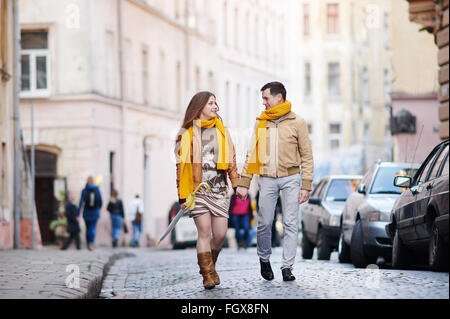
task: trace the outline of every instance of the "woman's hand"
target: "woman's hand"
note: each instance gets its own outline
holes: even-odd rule
[[[184,210],[187,208],[186,203],[182,203],[184,204],[181,204],[181,209]]]

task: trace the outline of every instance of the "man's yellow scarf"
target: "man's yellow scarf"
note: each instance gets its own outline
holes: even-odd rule
[[[191,158],[191,145],[194,141],[194,139],[202,139],[196,133],[194,137],[194,128],[192,125],[187,131],[182,134],[180,153],[179,151],[180,159],[180,167],[181,165],[179,191],[181,200],[187,198],[193,191],[193,176]],[[228,170],[228,165],[229,147],[226,135],[226,130],[221,120],[217,117],[209,121],[196,120],[194,125],[203,128],[209,128],[216,127],[218,147],[219,153],[218,152],[217,169],[220,170]],[[201,159],[201,154],[196,154],[196,147],[193,147],[195,155],[199,155]],[[196,160],[194,157],[194,163]]]
[[[261,113],[261,115],[256,119],[260,121],[259,122],[256,129],[255,136],[256,136],[254,145],[251,156],[248,162],[247,173],[250,174],[261,174],[260,169],[264,164],[264,157],[266,149],[266,136],[267,120],[275,120],[285,115],[291,111],[291,103],[286,100],[285,103],[280,104],[272,108]]]

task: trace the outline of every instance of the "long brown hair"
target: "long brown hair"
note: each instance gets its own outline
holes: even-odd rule
[[[184,130],[188,129],[193,125],[193,121],[199,118],[202,111],[205,106],[208,102],[211,96],[217,97],[214,94],[208,91],[199,92],[193,96],[186,110],[184,119],[181,127],[177,135],[177,142],[181,141],[181,136]]]

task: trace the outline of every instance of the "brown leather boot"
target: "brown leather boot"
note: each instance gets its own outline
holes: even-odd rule
[[[219,285],[220,284],[220,280],[219,276],[215,270],[215,267],[218,256],[221,250],[214,250],[214,248],[211,252],[212,256],[212,258],[214,265],[214,270],[213,277],[215,285]]]
[[[198,260],[198,264],[200,268],[200,273],[202,274],[203,278],[203,284],[205,289],[211,289],[215,287],[215,285],[213,277],[213,273],[215,272],[214,268],[214,264],[212,259],[211,252],[207,251],[209,252],[205,252],[197,254]]]

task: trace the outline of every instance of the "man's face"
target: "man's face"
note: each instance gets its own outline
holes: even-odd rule
[[[283,101],[282,94],[280,93],[274,96],[271,95],[271,93],[270,88],[263,91],[262,94],[263,103],[267,111],[268,110],[272,108],[282,103],[283,103]]]

